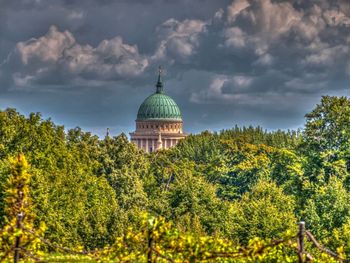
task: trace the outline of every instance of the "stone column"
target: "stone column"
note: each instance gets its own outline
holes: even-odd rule
[[[157,145],[157,150],[163,149],[163,142],[161,137],[161,133],[159,132],[158,136]]]

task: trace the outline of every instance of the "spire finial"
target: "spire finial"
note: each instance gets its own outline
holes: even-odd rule
[[[157,89],[156,90],[157,93],[163,93],[163,84],[161,78],[161,76],[163,72],[163,70],[161,66],[159,66],[158,71],[158,80],[156,86]]]

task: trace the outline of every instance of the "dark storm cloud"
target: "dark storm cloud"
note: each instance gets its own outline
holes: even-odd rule
[[[138,106],[153,89],[156,69],[160,63],[166,67],[165,85],[167,93],[174,97],[182,109],[187,129],[193,131],[230,127],[235,124],[259,124],[269,128],[294,128],[302,125],[304,113],[311,109],[322,94],[348,95],[348,82],[350,74],[350,3],[346,1],[302,1],[242,0],[226,1],[192,0],[170,1],[160,0],[138,1],[68,1],[15,0],[0,2],[0,55],[1,107],[15,106],[26,111],[41,111],[70,126],[80,125],[100,133],[108,126],[113,127],[118,132],[131,130]]]

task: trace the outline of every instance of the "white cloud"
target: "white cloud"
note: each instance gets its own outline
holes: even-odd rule
[[[70,49],[66,50],[65,55],[66,59],[64,61],[69,69],[76,74],[84,73],[89,73],[96,74],[102,77],[102,78],[113,79],[113,76],[136,76],[142,73],[148,65],[148,60],[140,55],[136,46],[132,46],[124,43],[121,37],[116,37],[110,40],[103,40],[95,49],[88,45],[83,46],[79,45],[76,45]]]
[[[244,10],[250,6],[250,3],[246,0],[234,0],[227,8],[227,18],[228,22],[232,23],[235,22],[236,19],[239,14]]]
[[[307,64],[316,65],[323,66],[321,65],[327,66],[334,65],[337,61],[337,59],[341,59],[342,57],[350,55],[349,54],[349,47],[344,45],[339,45],[331,47],[325,48],[320,49],[313,53],[307,56],[306,57],[303,61],[303,63]]]
[[[289,92],[292,91],[295,93],[301,92],[302,93],[313,93],[317,90],[318,91],[320,91],[327,86],[328,82],[325,80],[319,79],[315,79],[315,75],[310,77],[306,76],[303,78],[295,78],[288,80],[285,84],[285,86]]]
[[[206,28],[206,22],[199,20],[189,20],[187,19],[181,22],[174,19],[169,19],[161,25],[158,29],[159,36],[160,42],[156,51],[152,59],[164,59],[168,57],[175,59],[179,58],[184,59],[194,54],[199,44],[199,37],[201,33],[205,32]]]
[[[53,62],[58,60],[62,55],[64,50],[70,47],[75,44],[75,40],[73,36],[70,32],[66,31],[62,32],[58,31],[55,26],[51,26],[49,30],[46,35],[37,39],[32,39],[28,41],[24,42],[19,42],[17,45],[17,49],[21,57],[22,61],[25,65],[28,64],[29,59],[37,58],[42,61],[47,62],[51,61]]]
[[[192,92],[190,99],[192,102],[200,104],[205,103],[219,103],[217,102],[226,103],[239,102],[239,100],[250,96],[245,91],[246,87],[247,88],[251,85],[254,80],[253,77],[244,75],[239,75],[232,77],[225,75],[217,75],[213,77],[209,86],[207,89],[203,89],[198,92]],[[231,88],[231,92],[225,92],[224,89],[225,85]]]
[[[221,7],[214,15],[214,19],[217,20],[221,20],[224,16],[224,11]]]
[[[327,10],[323,13],[323,17],[328,25],[335,26],[343,25],[344,26],[350,26],[350,18],[342,12],[339,10]]]
[[[271,70],[268,76],[259,76],[239,75],[234,77],[226,75],[216,75],[212,77],[210,84],[207,88],[192,93],[190,99],[191,103],[202,104],[210,104],[219,105],[228,104],[237,109],[243,107],[258,109],[288,110],[295,109],[295,105],[305,99],[307,94],[314,94],[326,88],[329,83],[325,79],[317,80],[317,75],[309,76],[304,76],[304,78],[291,78],[284,83],[279,77],[279,83],[274,83],[273,78],[277,78],[281,72]],[[272,82],[271,87],[265,85]]]
[[[95,48],[89,45],[82,45],[77,43],[73,35],[67,31],[61,32],[55,26],[51,26],[48,32],[45,36],[25,42],[19,42],[16,47],[16,53],[20,56],[22,63],[21,67],[15,70],[20,70],[13,76],[14,84],[22,86],[30,81],[39,80],[44,77],[62,70],[68,73],[68,77],[77,77],[103,79],[107,80],[112,79],[119,79],[133,77],[140,75],[147,67],[149,63],[147,58],[139,54],[137,46],[124,43],[122,38],[118,37],[108,40],[104,40]],[[36,73],[28,79],[27,72]]]
[[[30,81],[34,79],[34,76],[29,75],[21,76],[21,74],[19,73],[14,73],[12,77],[13,77],[14,83],[17,87],[23,87],[27,86],[30,82]]]
[[[271,0],[265,0],[263,1],[259,1],[259,7],[253,11],[254,10],[250,10],[251,16],[251,22],[255,23],[256,27],[260,28],[261,38],[265,36],[270,39],[276,39],[283,34],[287,32],[296,24],[301,20],[303,14],[295,9],[289,2],[276,3],[272,3]]]
[[[267,53],[263,54],[252,64],[257,65],[268,66],[273,64],[273,60],[274,60],[271,54]]]
[[[252,5],[246,0],[239,1],[234,1],[227,9],[227,18],[235,28],[235,22],[238,16],[241,16],[245,23],[245,27],[248,28],[255,37],[260,39],[260,41],[272,41],[277,39],[282,35],[290,31],[292,27],[296,25],[303,17],[303,13],[298,11],[288,2],[275,3],[270,0],[266,0],[254,1],[254,5]]]
[[[235,85],[235,86],[240,87],[246,87],[250,86],[253,80],[253,78],[248,76],[242,75],[237,75],[239,76],[234,76],[232,79],[232,80]]]
[[[224,32],[225,40],[225,45],[228,47],[232,46],[233,47],[240,48],[245,46],[246,44],[246,39],[247,37],[245,33],[238,27],[229,27],[231,28],[227,28]]]
[[[256,56],[257,56],[255,64],[264,65],[271,65],[273,61],[271,53],[269,50],[271,46],[279,42],[285,36],[296,31],[298,24],[306,32],[306,25],[302,24],[303,12],[297,10],[288,2],[273,2],[269,0],[251,1],[244,0],[240,1],[234,1],[227,9],[227,20],[231,23],[223,29],[224,42],[226,47],[235,49],[238,48],[245,48],[249,50],[253,50]],[[237,22],[237,18],[241,18],[239,23]]]
[[[22,64],[13,66],[15,74],[8,74],[16,85],[21,86],[40,80],[58,78],[81,83],[85,80],[98,81],[129,79],[146,74],[148,68],[156,64],[171,65],[175,71],[181,71],[184,64],[199,70],[210,71],[217,76],[205,90],[193,92],[192,101],[209,101],[216,100],[233,101],[240,96],[254,84],[254,88],[258,87],[253,79],[246,76],[255,75],[254,79],[262,78],[270,69],[280,71],[284,82],[297,79],[302,83],[304,70],[309,67],[315,70],[315,74],[326,74],[341,70],[345,71],[348,64],[350,38],[345,34],[350,20],[345,9],[332,10],[324,3],[316,2],[312,5],[295,4],[291,1],[259,0],[235,0],[228,6],[220,8],[208,20],[186,19],[181,21],[171,18],[160,24],[156,29],[157,40],[154,49],[154,53],[140,54],[138,46],[127,43],[119,36],[105,40],[94,46],[78,43],[71,32],[59,30],[54,26],[42,37],[17,44],[17,53]],[[71,11],[71,19],[81,19],[85,13],[78,11]],[[282,85],[277,88],[292,88],[292,85]],[[265,90],[277,89],[275,84]],[[343,69],[336,66],[343,61]],[[152,50],[148,45],[144,50]]]
[[[84,12],[80,11],[70,11],[68,15],[68,19],[74,20],[78,20],[83,18],[84,16]]]
[[[326,24],[323,18],[322,17],[323,11],[319,6],[315,5],[312,5],[314,6],[310,9],[308,13],[304,15],[301,21],[295,25],[296,32],[303,38],[307,40],[312,41],[317,38],[320,32],[325,28]]]
[[[222,97],[222,88],[224,84],[228,79],[228,77],[224,75],[217,75],[219,76],[215,76],[212,80],[211,83],[207,89],[199,91],[198,93],[192,93],[190,100],[195,103],[206,103],[209,101],[217,99]]]
[[[227,23],[223,25],[222,33],[224,45],[229,53],[231,50],[235,56],[239,52],[244,52],[246,56],[251,58],[251,67],[258,66],[271,69],[275,63],[283,63],[283,60],[290,60],[291,64],[287,65],[288,70],[293,72],[293,67],[299,67],[316,66],[319,68],[323,67],[328,73],[340,70],[336,68],[328,69],[324,67],[334,66],[342,61],[350,55],[349,42],[347,37],[344,33],[345,28],[350,26],[350,17],[348,14],[350,10],[350,5],[346,8],[341,6],[336,10],[330,9],[328,4],[319,2],[304,8],[295,8],[292,1],[252,0],[237,0],[227,7],[226,17]],[[219,47],[223,45],[219,43]]]

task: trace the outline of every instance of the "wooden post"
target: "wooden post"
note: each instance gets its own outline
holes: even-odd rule
[[[19,253],[20,247],[20,236],[17,236],[15,240],[14,257],[14,263],[18,263],[20,258],[20,251]],[[18,230],[22,228],[23,212],[21,212],[17,215],[16,222],[16,229]]]
[[[148,233],[148,244],[147,259],[147,263],[152,263],[152,257],[153,249],[152,251],[153,241],[152,230],[151,226],[149,226]]]
[[[299,223],[299,230],[297,238],[298,238],[298,261],[299,263],[303,263],[304,262],[303,258],[303,254],[305,253],[304,249],[304,245],[305,229],[305,223],[306,222],[302,221],[300,222]]]

